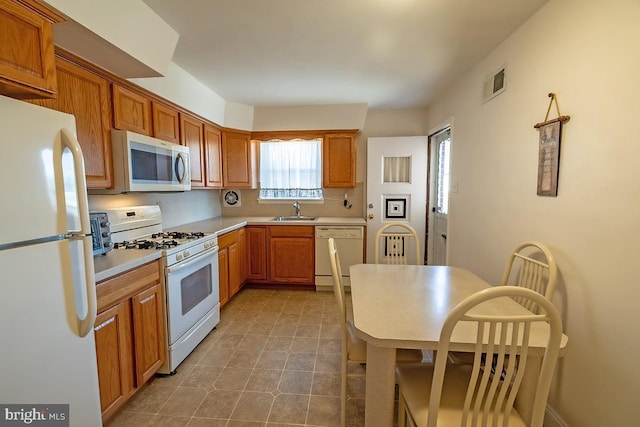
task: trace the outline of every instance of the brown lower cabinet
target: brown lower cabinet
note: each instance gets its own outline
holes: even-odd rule
[[[218,251],[220,306],[222,307],[239,291],[246,278],[247,253],[246,246],[246,230],[244,228],[237,230],[233,230],[218,237],[219,253]]]
[[[247,282],[262,285],[271,285],[287,287],[314,286],[315,282],[315,238],[313,226],[293,225],[276,225],[272,226],[246,226],[247,240]]]
[[[160,280],[160,272],[158,260],[97,283],[96,290],[98,301],[98,313],[94,327],[102,417],[104,423],[146,382],[155,374],[165,361],[166,349],[166,328],[164,300],[164,294]]]

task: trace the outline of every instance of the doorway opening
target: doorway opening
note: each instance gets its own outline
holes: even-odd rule
[[[430,155],[428,179],[428,202],[426,224],[426,247],[424,263],[430,265],[447,265],[447,239],[450,185],[450,159],[451,129],[449,125],[429,135],[428,151]]]

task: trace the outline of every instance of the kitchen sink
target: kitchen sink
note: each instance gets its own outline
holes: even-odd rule
[[[278,216],[274,218],[273,217],[273,221],[283,222],[288,221],[313,221],[317,220],[317,217],[299,216]]]

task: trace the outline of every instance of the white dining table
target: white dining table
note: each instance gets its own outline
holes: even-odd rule
[[[442,326],[447,316],[457,304],[474,293],[492,286],[470,271],[460,268],[444,266],[361,264],[350,266],[351,294],[354,325],[358,336],[367,342],[366,388],[365,401],[365,427],[393,426],[394,412],[395,368],[396,348],[410,348],[436,351]],[[505,297],[482,306],[485,311],[506,314],[528,313],[525,308],[513,300]],[[459,328],[452,336],[450,351],[472,351],[476,337],[471,329]],[[547,338],[547,328],[532,329],[530,353],[534,356],[543,354]],[[525,396],[532,392],[524,383],[520,394]],[[525,418],[528,407],[518,408]],[[567,337],[563,335],[561,347],[566,347]]]

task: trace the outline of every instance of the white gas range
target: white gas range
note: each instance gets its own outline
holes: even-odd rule
[[[178,366],[220,321],[218,269],[218,251],[217,238],[214,234],[184,231],[163,231],[161,212],[159,206],[137,206],[104,210],[109,218],[113,250],[161,250],[164,283],[166,298],[168,348],[166,361],[159,372],[165,374],[173,374]]]

